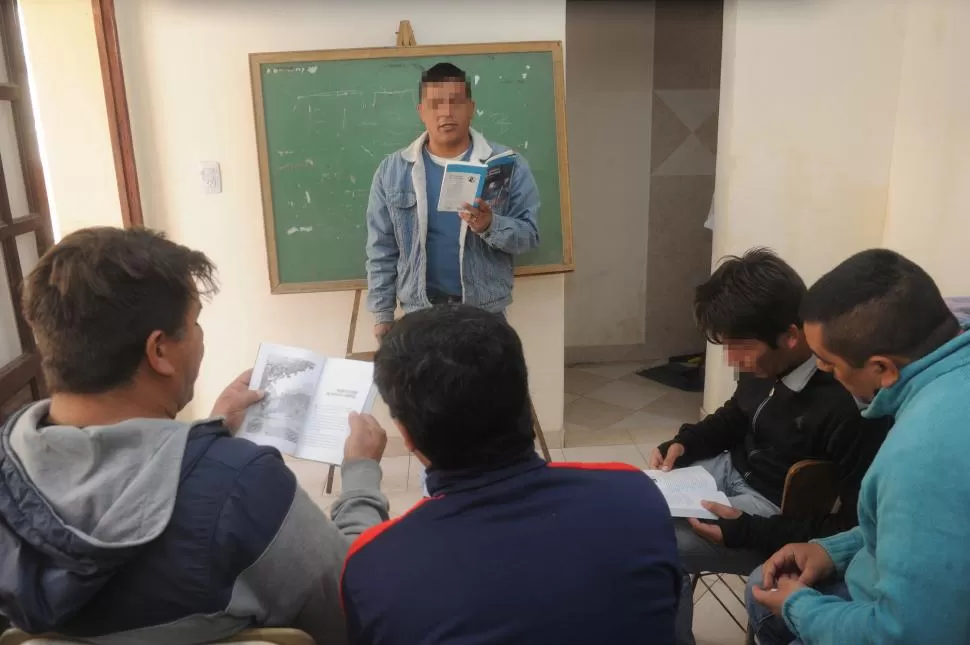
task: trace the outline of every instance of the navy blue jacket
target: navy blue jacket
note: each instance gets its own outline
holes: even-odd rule
[[[341,584],[350,642],[359,645],[503,644],[508,645],[672,644],[681,577],[674,532],[667,504],[651,480],[636,468],[622,464],[547,463],[531,454],[501,469],[483,473],[428,471],[428,488],[431,495],[404,516],[366,531],[350,549]]]

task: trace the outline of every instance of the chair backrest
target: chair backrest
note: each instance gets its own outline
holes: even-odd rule
[[[231,643],[235,645],[316,645],[314,640],[306,633],[297,629],[283,628],[252,628],[243,631],[230,638],[214,642],[210,645],[226,644]],[[57,635],[42,635],[34,636],[17,629],[9,629],[0,636],[0,645],[84,645],[84,641],[71,640]]]
[[[834,462],[818,460],[802,460],[793,465],[787,473],[782,503],[782,514],[787,517],[804,517],[822,515],[832,512],[839,495],[839,483],[837,470]]]

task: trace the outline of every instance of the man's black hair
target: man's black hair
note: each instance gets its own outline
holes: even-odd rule
[[[418,451],[427,457],[436,469],[490,469],[520,457],[534,446],[534,434],[531,423],[527,370],[521,342],[517,334],[502,317],[470,306],[438,306],[409,314],[396,323],[383,339],[375,358],[375,382],[393,418],[403,424]]]
[[[694,317],[699,329],[711,343],[720,344],[728,340],[758,340],[775,349],[779,337],[793,325],[801,327],[799,309],[806,290],[805,283],[794,269],[769,249],[755,248],[748,251],[742,256],[727,256],[709,279],[695,290]]]
[[[446,62],[436,64],[430,68],[422,72],[421,80],[419,84],[419,102],[423,97],[423,90],[426,83],[460,82],[464,83],[466,96],[467,98],[471,98],[472,94],[471,86],[467,81],[467,77],[465,72],[454,64]]]
[[[919,266],[896,252],[884,249],[872,249],[856,254],[819,279],[809,290],[803,304],[802,313],[805,322],[821,324],[824,347],[855,367],[862,367],[871,356],[888,356],[912,361],[927,355],[957,335],[960,329],[957,319],[947,305],[933,279]]]

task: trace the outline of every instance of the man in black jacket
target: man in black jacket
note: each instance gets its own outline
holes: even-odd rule
[[[710,472],[733,506],[705,505],[721,519],[711,524],[692,519],[675,521],[680,556],[688,574],[707,572],[747,574],[783,545],[835,534],[857,525],[856,500],[861,480],[886,435],[889,422],[863,419],[854,398],[828,373],[818,370],[801,328],[799,309],[807,288],[796,272],[771,251],[755,248],[741,257],[729,257],[695,293],[694,314],[699,327],[711,342],[725,346],[726,360],[740,372],[736,392],[721,408],[698,423],[684,425],[673,439],[660,445],[651,454],[648,467],[666,469],[698,464]],[[820,459],[835,462],[840,477],[840,505],[837,513],[797,519],[780,515],[785,478],[792,465],[804,459]],[[686,575],[678,627],[678,643],[693,644],[690,580]]]

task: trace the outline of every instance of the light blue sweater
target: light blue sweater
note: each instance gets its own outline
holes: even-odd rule
[[[787,600],[783,612],[788,625],[807,645],[868,644],[891,645],[970,644],[970,333],[965,332],[931,354],[903,369],[898,383],[879,393],[864,414],[871,417],[895,415],[895,424],[863,480],[858,503],[858,528],[818,541],[831,556],[848,587],[852,602],[807,589],[798,591]]]

